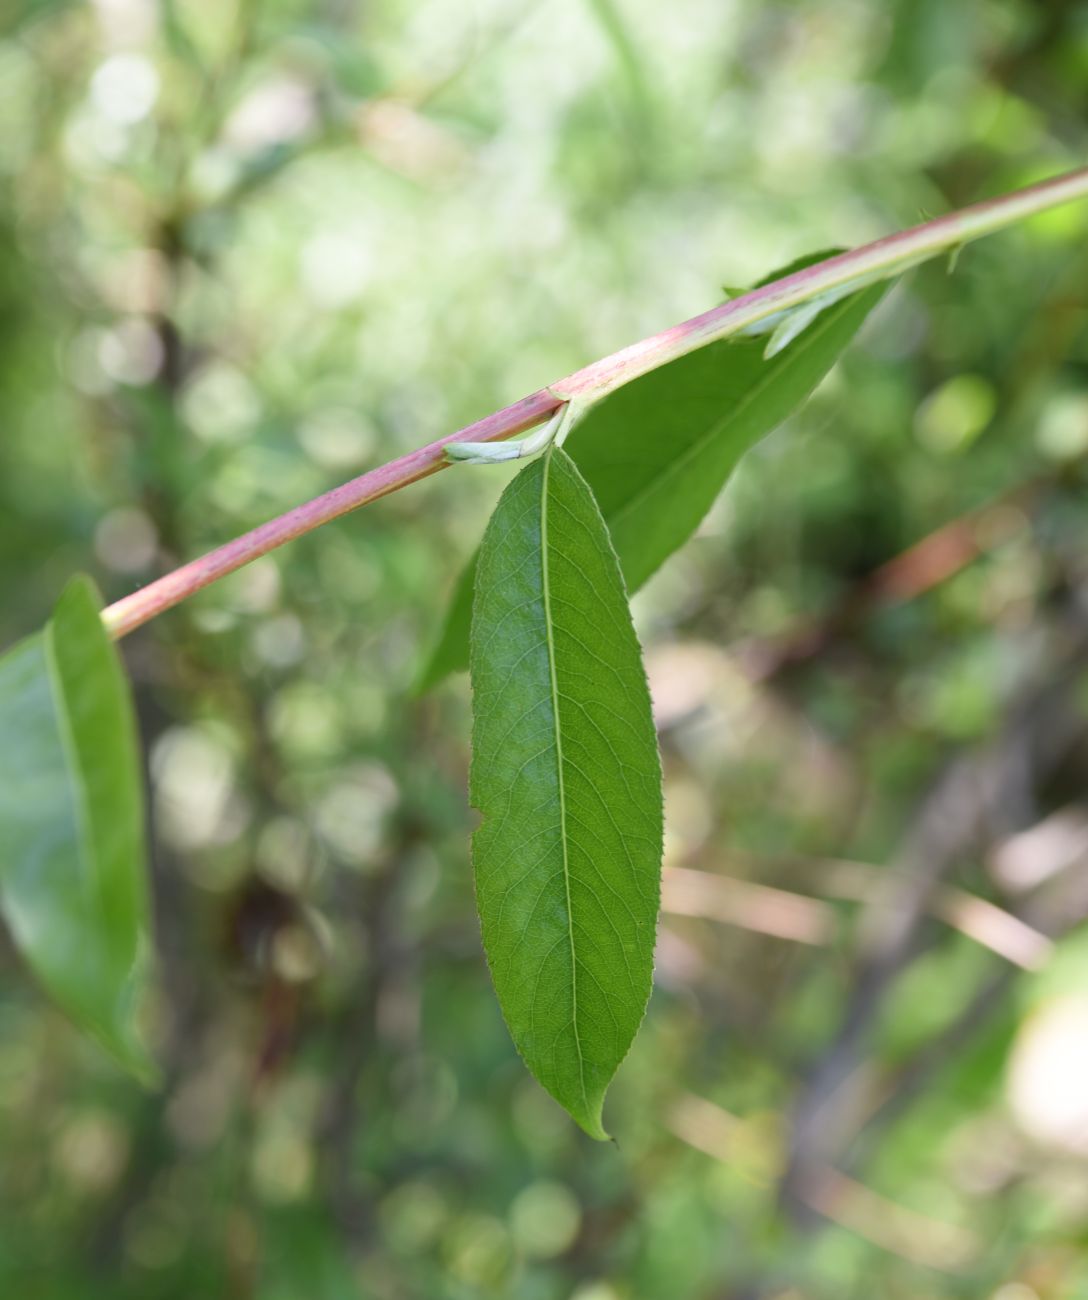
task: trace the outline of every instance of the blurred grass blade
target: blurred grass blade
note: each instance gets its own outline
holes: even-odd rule
[[[154,1069],[134,1030],[133,1017],[146,955],[148,924],[142,796],[133,711],[125,678],[115,650],[102,626],[96,592],[88,579],[78,576],[68,585],[45,629],[21,642],[0,659],[0,828],[0,904],[17,946],[49,994],[78,1025],[92,1034],[130,1069],[147,1079]]]
[[[492,977],[510,1033],[532,1073],[592,1137],[604,1139],[600,1115],[606,1089],[638,1030],[650,992],[662,845],[661,775],[646,679],[616,556],[590,489],[566,454],[556,448],[529,465],[505,490],[482,541],[472,621],[473,745],[470,798],[484,817],[473,844],[478,908]]]
[[[745,451],[785,420],[808,396],[839,358],[888,286],[887,282],[863,289],[823,309],[816,320],[773,357],[765,358],[765,339],[749,337],[722,340],[683,357],[620,388],[591,409],[571,434],[565,447],[592,489],[609,528],[629,592],[638,589],[673,552],[689,540]],[[472,560],[456,587],[440,637],[419,677],[421,691],[468,665],[468,630],[472,592]],[[833,255],[827,249],[799,260],[760,281],[765,284]]]
[[[177,0],[159,0],[159,10],[161,26],[167,47],[171,54],[186,64],[206,81],[207,77],[207,70],[204,59],[199,51],[179,10]]]
[[[650,79],[647,75],[636,43],[631,35],[624,17],[615,0],[588,0],[588,7],[595,17],[603,33],[612,46],[619,66],[627,83],[631,99],[636,111],[639,126],[644,131],[652,127],[655,114],[655,104]]]

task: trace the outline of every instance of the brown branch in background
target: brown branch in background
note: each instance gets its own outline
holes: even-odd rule
[[[1001,1009],[1019,974],[1012,963],[986,977],[951,1022],[886,1075],[879,1073],[865,1059],[858,1060],[852,1073],[841,1081],[836,1100],[851,1110],[852,1142],[843,1136],[843,1155],[834,1162],[811,1162],[791,1194],[808,1211],[853,1232],[877,1246],[921,1266],[953,1274],[965,1272],[984,1256],[985,1244],[968,1229],[934,1219],[887,1199],[838,1166],[845,1162],[852,1169],[864,1164],[878,1137],[916,1099]],[[673,1134],[692,1147],[729,1165],[761,1189],[772,1180],[766,1169],[766,1136],[753,1129],[753,1123],[702,1097],[685,1092],[673,1101],[665,1123]],[[1002,913],[1048,946],[1088,918],[1088,846],[1082,844],[1079,856],[1070,857],[1051,839],[1051,847],[1058,847],[1060,866],[1035,887],[1024,919]],[[856,863],[816,863],[823,880],[841,895],[870,894],[875,870]],[[752,1300],[769,1293],[768,1278],[742,1294]]]
[[[859,1134],[850,1151],[850,1165],[862,1163],[880,1131],[886,1129],[989,1021],[1000,1011],[1017,977],[1017,971],[1009,965],[988,975],[951,1022],[870,1089],[870,1097],[859,1110],[856,1125]],[[1055,941],[1088,919],[1088,851],[1067,864],[1027,901],[1025,925],[1044,938],[1052,951]]]
[[[952,1274],[965,1273],[982,1255],[985,1245],[972,1231],[902,1206],[828,1164],[810,1170],[799,1193],[808,1209],[914,1264]],[[688,1145],[721,1162],[740,1167],[742,1174],[750,1167],[744,1153],[753,1146],[748,1122],[706,1099],[686,1092],[674,1102],[666,1121],[671,1132]],[[763,1181],[749,1172],[747,1176],[758,1185]]]
[[[928,902],[929,914],[1000,956],[1012,965],[1027,970],[1041,970],[1053,953],[1053,943],[1048,936],[996,903],[957,887],[941,884]],[[827,870],[819,876],[821,890],[833,897],[865,903],[876,901],[887,884],[889,870],[858,863],[827,863]]]
[[[802,1190],[806,1203],[818,1214],[914,1264],[953,1274],[966,1273],[981,1257],[985,1247],[983,1241],[971,1231],[902,1206],[831,1166],[827,1166],[812,1177]]]
[[[688,917],[709,919],[782,939],[810,945],[820,945],[830,943],[838,929],[835,909],[825,902],[785,890],[715,873],[669,866],[663,870],[661,906],[664,913]]]
[[[835,909],[825,900],[709,870],[695,870],[685,867],[665,867],[662,880],[662,909],[666,914],[706,919],[786,940],[811,945],[824,945],[833,942],[841,931]],[[930,904],[930,914],[1025,971],[1041,969],[1051,957],[1054,943],[1043,933],[995,903],[959,888],[944,886],[937,890]],[[890,870],[862,863],[817,859],[804,859],[805,872],[825,895],[841,900],[865,903],[876,901],[884,887]]]
[[[1069,703],[1088,658],[1088,629],[1080,627],[1063,667],[1021,687],[1000,735],[986,750],[957,759],[945,771],[923,803],[879,897],[869,902],[861,919],[858,956],[850,992],[837,1033],[803,1077],[793,1109],[788,1162],[781,1189],[783,1204],[800,1224],[810,1223],[811,1207],[804,1191],[818,1170],[832,1163],[857,1130],[856,1100],[851,1085],[867,1058],[867,1039],[893,985],[919,948],[922,928],[947,875],[961,859],[1034,820],[1034,790],[1085,733],[1083,718]]]
[[[940,586],[983,555],[998,549],[1026,525],[1026,512],[1043,490],[1054,483],[1058,473],[1053,471],[1020,484],[939,527],[848,589],[830,609],[812,619],[799,620],[793,628],[772,638],[753,640],[739,649],[747,677],[754,682],[768,681],[793,665],[816,658],[834,642],[850,635],[863,618],[879,607],[909,602]]]
[[[915,600],[947,582],[978,559],[999,549],[1025,527],[1042,499],[1081,465],[1083,457],[1021,480],[932,531],[853,584],[824,613],[799,619],[793,627],[772,637],[753,639],[741,648],[741,659],[752,681],[767,681],[793,666],[815,658],[837,642],[851,636],[863,620],[879,609]],[[1002,426],[1023,435],[1037,413],[1038,394],[1071,351],[1084,318],[1088,249],[1084,246],[1050,289],[1046,301],[1025,326],[1025,337],[1018,343],[1015,362],[1003,383],[1000,402]]]

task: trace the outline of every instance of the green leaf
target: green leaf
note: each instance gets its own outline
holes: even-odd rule
[[[421,694],[436,685],[449,673],[467,669],[474,589],[478,555],[478,550],[472,556],[460,575],[453,591],[439,638],[417,679],[415,690]]]
[[[474,723],[470,797],[484,819],[473,840],[476,887],[484,944],[501,1007],[516,1046],[534,1075],[592,1137],[604,1139],[601,1112],[605,1091],[638,1030],[651,988],[662,844],[661,774],[647,685],[618,563],[592,492],[568,456],[556,448],[530,464],[506,489],[487,528],[480,552],[471,632]]]
[[[99,618],[99,604],[92,582],[80,576],[69,584],[44,630],[24,640],[0,658],[0,853],[0,904],[15,943],[43,985],[65,1012],[135,1072],[148,1079],[154,1070],[133,1026],[135,1003],[142,990],[148,931],[142,790],[132,706],[123,669]]]
[[[669,556],[691,537],[745,451],[776,427],[804,401],[842,353],[887,287],[878,283],[822,308],[815,320],[772,357],[764,358],[765,340],[751,337],[730,338],[710,345],[631,382],[592,407],[567,439],[566,448],[592,489],[608,525],[629,591],[637,590]],[[418,680],[421,691],[468,665],[468,629],[474,559],[456,586],[441,636]],[[766,278],[765,284],[832,255],[826,251],[800,260]]]

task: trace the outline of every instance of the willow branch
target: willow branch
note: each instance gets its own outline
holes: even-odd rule
[[[715,341],[729,337],[776,314],[856,282],[891,277],[920,262],[1066,202],[1088,197],[1088,167],[1016,192],[970,206],[809,266],[614,353],[456,432],[360,476],[272,520],[164,576],[106,608],[101,618],[112,637],[120,638],[197,591],[272,550],[328,522],[447,467],[445,446],[452,442],[490,442],[511,438],[545,421],[567,400],[595,401],[632,380]]]

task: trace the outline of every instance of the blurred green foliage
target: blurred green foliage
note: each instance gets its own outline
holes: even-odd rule
[[[669,868],[655,998],[605,1115],[617,1147],[593,1147],[524,1073],[504,1031],[480,951],[468,862],[466,683],[417,701],[409,689],[453,582],[508,472],[448,472],[324,529],[202,594],[125,643],[150,763],[160,994],[147,1019],[167,1076],[162,1092],[143,1093],[43,1003],[5,946],[0,1012],[0,1289],[18,1297],[416,1297],[1072,1300],[1087,1294],[1085,861],[1088,338],[1084,207],[1055,212],[910,276],[802,413],[752,454],[701,530],[636,601],[663,736]],[[1084,161],[1088,139],[1088,6],[1077,0],[676,0],[423,2],[323,0],[7,0],[0,36],[0,645],[41,624],[70,571],[90,568],[109,599],[339,480],[461,425],[816,248],[853,243]]]

